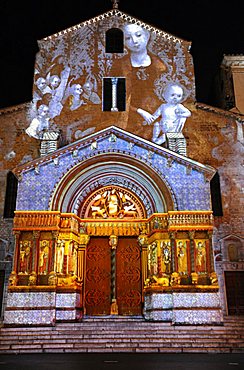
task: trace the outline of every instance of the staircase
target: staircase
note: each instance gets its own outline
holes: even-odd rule
[[[95,352],[141,352],[202,353],[206,352],[219,353],[244,353],[244,317],[225,317],[223,325],[212,326],[210,325],[184,326],[174,326],[170,323],[160,322],[147,322],[143,319],[138,317],[97,317],[95,318],[85,318],[81,323],[60,323],[53,327],[2,327],[0,330],[0,354],[20,353]]]

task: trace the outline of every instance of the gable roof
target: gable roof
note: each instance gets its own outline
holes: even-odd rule
[[[208,165],[202,164],[194,160],[167,149],[149,141],[115,126],[111,126],[109,127],[87,136],[77,141],[59,149],[45,156],[39,158],[17,167],[13,171],[17,176],[24,172],[31,170],[54,160],[68,153],[72,154],[76,150],[90,146],[94,151],[94,156],[97,154],[101,154],[97,148],[97,143],[106,138],[116,143],[117,138],[125,140],[131,143],[131,149],[123,148],[114,146],[111,152],[116,153],[128,155],[135,157],[137,156],[136,152],[133,152],[133,147],[135,144],[140,147],[147,150],[149,155],[155,153],[159,154],[164,157],[170,162],[176,161],[188,168],[194,169],[205,174],[206,178],[211,179],[216,172],[214,168]],[[102,153],[105,157],[109,152]]]
[[[38,41],[39,45],[46,41],[50,40],[54,40],[59,37],[75,31],[83,27],[94,24],[98,22],[107,18],[115,17],[120,18],[129,23],[137,24],[141,26],[151,32],[153,32],[165,39],[170,40],[175,43],[179,42],[184,43],[191,45],[191,42],[177,37],[160,29],[148,24],[141,20],[137,18],[131,16],[117,9],[113,9],[109,11],[92,18],[81,23],[64,30],[58,32],[52,35],[46,37]]]

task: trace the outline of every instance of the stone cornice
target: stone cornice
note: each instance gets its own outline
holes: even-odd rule
[[[133,152],[133,147],[136,145],[148,151],[148,155],[159,154],[166,158],[170,164],[174,161],[182,164],[188,168],[195,169],[206,174],[206,178],[210,178],[215,174],[215,169],[210,166],[202,164],[196,161],[153,143],[136,135],[114,126],[110,126],[110,127],[90,135],[55,151],[48,155],[39,158],[20,166],[16,167],[13,171],[19,177],[23,171],[24,172],[37,168],[42,165],[56,160],[61,156],[69,153],[73,156],[76,151],[85,147],[90,147],[90,156],[103,155],[114,153],[127,157],[128,155],[136,158],[137,154]],[[104,152],[97,149],[97,143],[106,138],[110,141],[114,141],[114,146],[108,151]],[[124,139],[131,145],[131,149],[126,148],[122,150],[120,147],[116,147],[116,142],[117,138]],[[138,159],[142,159],[139,156]]]
[[[244,122],[244,115],[235,113],[211,106],[207,105],[208,104],[200,103],[196,102],[195,105],[197,109],[199,109],[213,113],[226,117],[236,120],[241,121],[239,122]]]
[[[244,55],[242,54],[238,55],[224,55],[224,57],[222,61],[221,65],[227,67],[243,67],[244,69]]]

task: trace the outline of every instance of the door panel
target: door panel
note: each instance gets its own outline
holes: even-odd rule
[[[116,253],[116,267],[117,277],[116,281],[117,285],[117,296],[118,310],[120,315],[141,315],[141,304],[142,300],[141,283],[141,255],[140,248],[137,242],[137,238],[121,237],[120,236],[119,240]]]
[[[111,295],[110,291],[111,287],[111,266],[110,247],[108,242],[108,238],[98,237],[92,237],[87,247],[86,268],[85,296],[86,315],[110,315],[110,303]]]

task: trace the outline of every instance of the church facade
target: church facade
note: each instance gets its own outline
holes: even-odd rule
[[[203,324],[222,323],[224,315],[236,315],[244,313],[244,295],[241,283],[244,279],[243,217],[241,209],[243,183],[241,157],[243,150],[243,116],[239,113],[231,112],[196,103],[193,61],[190,52],[190,43],[151,26],[120,11],[116,7],[110,11],[80,24],[39,41],[39,51],[36,57],[32,101],[24,105],[3,110],[0,116],[2,131],[2,189],[2,196],[1,247],[4,285],[2,314],[4,325],[53,325],[57,322],[82,321],[83,317],[112,316],[139,316],[146,320],[171,322],[175,324]]]

